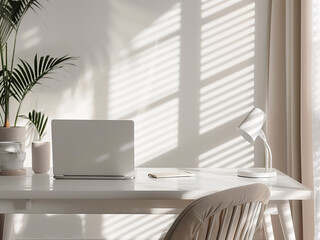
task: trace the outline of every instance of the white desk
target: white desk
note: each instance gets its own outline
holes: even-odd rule
[[[136,178],[132,180],[54,180],[51,174],[33,174],[31,170],[27,168],[27,176],[7,177],[0,176],[0,213],[6,213],[5,229],[3,239],[7,239],[10,232],[12,218],[11,214],[16,213],[32,214],[37,213],[83,213],[92,214],[96,213],[123,214],[148,213],[179,213],[188,204],[195,199],[215,192],[234,187],[260,182],[269,186],[271,193],[270,203],[264,219],[268,234],[268,239],[273,239],[270,214],[278,213],[286,239],[295,239],[290,209],[289,200],[303,200],[312,198],[312,191],[291,178],[279,172],[278,178],[268,179],[255,179],[236,177],[236,169],[186,169],[195,173],[195,177],[167,179],[154,179],[147,176],[148,172],[161,172],[176,171],[176,169],[142,169],[136,169]]]

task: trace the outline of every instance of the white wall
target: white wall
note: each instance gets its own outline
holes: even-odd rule
[[[134,119],[136,126],[136,165],[140,167],[247,167],[264,164],[262,143],[258,141],[254,147],[245,142],[236,132],[236,126],[254,105],[264,109],[266,88],[267,12],[268,0],[205,0],[199,1],[175,0],[150,1],[146,0],[55,0],[44,4],[46,10],[28,14],[21,26],[18,41],[18,56],[22,58],[32,60],[35,53],[59,56],[66,54],[78,57],[74,67],[70,67],[54,75],[54,80],[45,80],[47,87],[39,86],[25,101],[21,112],[26,113],[34,108],[45,111],[51,118],[98,119]],[[117,239],[127,232],[126,238],[144,233],[143,238],[149,239],[159,233],[161,228],[171,223],[175,216],[110,216],[106,215],[32,216],[16,215],[16,232],[19,238],[40,237],[44,235],[56,238],[69,236],[79,238],[100,238]],[[121,224],[125,217],[132,222],[139,222],[141,227],[132,235],[130,230],[123,227],[129,223]],[[156,219],[160,221],[159,226],[155,231],[148,231],[141,226]],[[26,166],[31,166],[30,149]],[[51,134],[50,126],[45,139],[50,140]]]

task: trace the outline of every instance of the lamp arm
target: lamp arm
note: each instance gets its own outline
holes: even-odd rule
[[[260,138],[263,140],[266,150],[265,153],[266,151],[265,157],[266,155],[265,163],[266,169],[267,171],[269,167],[272,171],[272,154],[271,149],[268,143],[264,132],[262,131],[264,130],[260,130],[259,133]]]

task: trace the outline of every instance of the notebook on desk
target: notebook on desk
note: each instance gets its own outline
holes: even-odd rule
[[[134,176],[134,123],[130,120],[52,120],[52,135],[53,171],[55,179],[132,179]]]

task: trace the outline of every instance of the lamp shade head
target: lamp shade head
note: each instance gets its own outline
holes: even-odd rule
[[[250,111],[243,121],[242,121],[238,127],[239,132],[248,142],[253,143],[256,139],[260,132],[262,128],[266,118],[266,114],[260,109],[256,107],[254,109]]]

